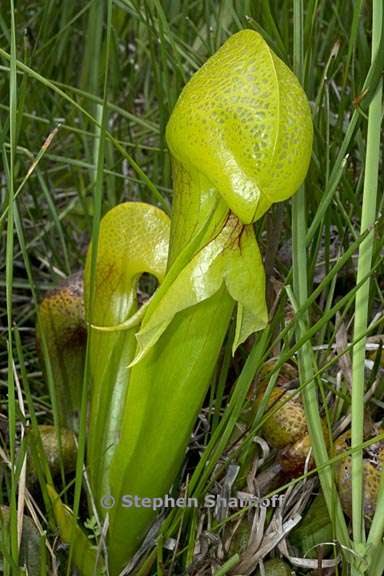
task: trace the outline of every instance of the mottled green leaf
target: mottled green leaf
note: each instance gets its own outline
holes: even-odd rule
[[[332,541],[332,527],[323,494],[319,494],[314,500],[300,523],[290,534],[289,538],[292,544],[296,546],[300,554],[309,558],[317,558],[319,553],[318,546],[322,544]],[[326,549],[329,550],[329,545]]]

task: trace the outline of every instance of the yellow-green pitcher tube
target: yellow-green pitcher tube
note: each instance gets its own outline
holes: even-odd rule
[[[135,507],[125,508],[121,499],[125,495],[138,496],[144,498],[164,497],[169,491],[183,460],[188,442],[212,377],[214,370],[228,327],[234,306],[234,302],[223,285],[217,293],[210,298],[177,314],[159,340],[143,359],[131,368],[128,390],[121,420],[120,441],[114,456],[109,479],[111,492],[117,504],[109,511],[110,521],[108,548],[111,574],[117,574],[140,546],[144,536],[157,514],[152,509]],[[175,194],[179,197],[187,195],[198,207],[194,215],[190,210],[191,220],[198,225],[199,200],[204,191],[194,184],[192,188],[193,199],[190,186],[184,188],[186,181],[176,180]],[[188,235],[186,223],[173,215],[173,232],[180,237],[174,257],[187,245],[193,234]],[[214,214],[220,225],[227,211],[224,207]],[[171,254],[170,267],[173,260]]]
[[[155,512],[149,508],[124,505],[123,497],[160,498],[169,492],[182,462],[192,430],[209,385],[232,314],[236,304],[236,325],[234,349],[250,334],[266,325],[267,317],[264,295],[264,272],[252,225],[274,202],[284,200],[294,193],[303,180],[307,170],[311,151],[312,129],[309,107],[304,93],[293,73],[273,53],[260,35],[248,29],[232,36],[222,47],[193,77],[183,90],[167,127],[167,140],[173,159],[175,197],[171,226],[171,235],[167,273],[147,309],[136,337],[138,343],[135,358],[131,364],[129,382],[120,418],[119,442],[113,455],[106,483],[115,502],[109,513],[108,549],[111,575],[117,575],[138,548],[155,517]]]

